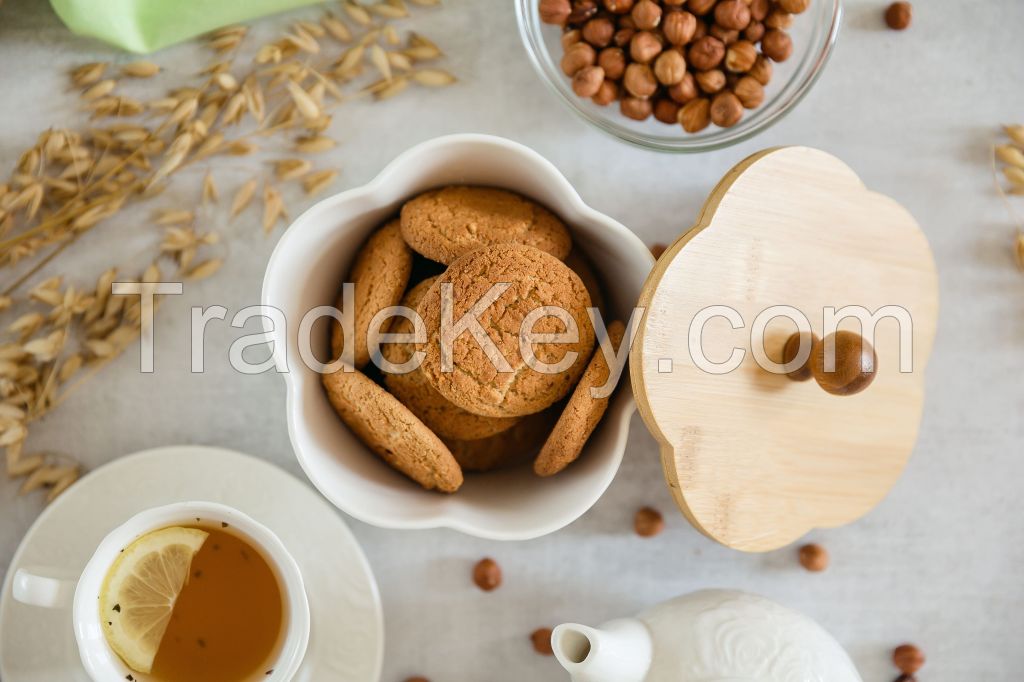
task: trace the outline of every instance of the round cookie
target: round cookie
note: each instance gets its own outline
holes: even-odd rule
[[[445,440],[446,444],[465,472],[485,472],[512,467],[524,464],[534,458],[539,448],[549,434],[561,411],[557,405],[546,410],[523,418],[508,430],[490,437],[474,440]]]
[[[592,388],[603,386],[608,379],[610,371],[608,360],[599,344],[586,370],[568,401],[565,408],[543,446],[534,463],[534,472],[541,476],[551,476],[561,471],[578,458],[585,444],[601,419],[608,405],[610,397],[594,398],[591,393]],[[608,335],[617,353],[625,331],[622,321],[613,321],[608,327]]]
[[[471,186],[449,186],[426,192],[405,203],[401,211],[401,232],[407,243],[419,253],[431,259],[447,264],[466,253],[482,247],[506,243],[517,243],[532,246],[563,260],[570,253],[571,238],[565,225],[547,209],[515,193],[495,188]]]
[[[428,291],[418,309],[427,331],[426,353],[421,368],[430,383],[447,399],[465,410],[485,416],[512,417],[539,412],[567,395],[583,372],[594,344],[594,332],[587,313],[590,298],[580,278],[557,258],[535,248],[516,244],[504,244],[474,251],[456,260]],[[554,365],[564,360],[567,353],[576,353],[571,365],[559,372],[546,373],[529,366],[520,349],[520,327],[528,314],[544,305],[564,310],[576,324],[578,335],[576,343],[534,343],[531,350],[539,362]],[[451,284],[452,320],[454,327],[498,283],[509,287],[475,317],[481,330],[507,364],[493,362],[468,328],[450,342],[452,367],[442,368],[441,345],[441,289]],[[566,325],[559,317],[545,316],[536,320],[531,329],[534,335],[566,332]]]
[[[393,220],[373,233],[357,254],[346,281],[354,284],[354,331],[355,335],[353,363],[356,368],[363,368],[370,360],[367,343],[370,322],[380,309],[398,304],[408,283],[413,263],[413,254],[401,236],[399,221]],[[332,360],[340,357],[344,346],[344,333],[341,325],[335,320],[332,324],[331,341]],[[343,311],[343,294],[339,294],[336,307]]]
[[[463,483],[462,471],[452,454],[442,441],[396,398],[359,371],[346,372],[343,368],[333,373],[322,375],[322,381],[331,404],[341,419],[359,439],[390,465],[427,489],[435,489],[448,493],[455,492]]]
[[[515,426],[519,419],[514,417],[510,418],[481,416],[466,411],[447,400],[431,385],[421,370],[417,369],[403,374],[385,374],[384,381],[386,387],[394,395],[436,434],[443,439],[453,439],[459,441],[473,441],[495,435]],[[416,349],[412,343],[382,344],[382,354],[392,364],[402,364],[410,360]],[[421,300],[437,277],[433,277],[419,283],[408,291],[400,305],[416,310]],[[405,317],[395,317],[389,333],[410,333],[414,331],[413,323]]]

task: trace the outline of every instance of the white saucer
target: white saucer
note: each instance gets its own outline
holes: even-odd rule
[[[202,500],[227,504],[245,512],[274,531],[293,555],[302,570],[310,605],[312,625],[308,652],[295,681],[375,682],[380,679],[383,657],[383,617],[377,586],[363,552],[337,512],[312,489],[270,463],[224,449],[193,446],[175,446],[156,449],[121,458],[87,475],[46,509],[28,531],[12,559],[0,596],[0,680],[11,682],[90,682],[78,657],[68,611],[51,611],[22,605],[11,598],[11,581],[16,568],[33,566],[67,569],[72,576],[83,568],[102,537],[125,520],[145,508],[186,500]]]

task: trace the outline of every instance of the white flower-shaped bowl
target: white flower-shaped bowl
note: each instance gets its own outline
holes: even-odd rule
[[[585,513],[602,495],[615,476],[623,456],[629,422],[636,408],[625,373],[603,420],[579,460],[561,474],[547,479],[535,476],[529,467],[469,476],[457,494],[447,495],[426,491],[391,468],[361,443],[336,416],[325,395],[318,373],[303,362],[298,348],[300,320],[313,308],[333,305],[357,250],[375,228],[396,215],[404,201],[427,189],[450,184],[488,185],[516,191],[549,207],[570,227],[575,243],[590,259],[603,279],[611,313],[627,321],[654,259],[638,237],[621,224],[587,206],[567,180],[552,164],[527,147],[504,139],[481,135],[453,135],[424,142],[396,158],[370,183],[323,200],[300,216],[288,229],[272,255],[264,280],[263,303],[282,311],[289,329],[273,331],[274,340],[287,350],[287,423],[295,455],[312,483],[337,507],[362,521],[381,527],[401,529],[450,528],[478,537],[501,540],[520,540],[542,536],[564,527]],[[326,324],[312,334],[311,349],[319,359],[328,359]]]

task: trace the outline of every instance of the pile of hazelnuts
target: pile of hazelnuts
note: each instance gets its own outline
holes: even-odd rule
[[[725,128],[738,124],[745,110],[761,106],[775,62],[783,62],[791,56],[794,47],[787,31],[795,15],[807,10],[812,0],[538,0],[541,21],[563,27],[561,66],[577,95],[605,106],[618,100],[622,115],[641,121],[653,116],[662,123],[679,124],[689,133],[697,133],[712,124]]]

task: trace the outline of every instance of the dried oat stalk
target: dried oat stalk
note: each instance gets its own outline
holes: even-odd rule
[[[432,88],[451,85],[456,79],[434,63],[444,56],[437,44],[413,32],[404,41],[391,22],[411,14],[404,0],[366,4],[343,0],[337,13],[325,12],[319,21],[295,21],[276,41],[246,49],[246,27],[225,27],[204,38],[213,59],[190,81],[171,83],[163,95],[149,100],[132,95],[133,80],[168,78],[156,62],[138,61],[115,68],[105,63],[86,63],[69,73],[87,123],[77,129],[49,129],[18,158],[8,179],[0,183],[0,444],[5,451],[8,477],[20,479],[23,493],[45,488],[52,500],[79,476],[79,466],[69,459],[30,448],[30,428],[97,372],[140,337],[140,297],[111,295],[111,282],[124,281],[134,268],[110,268],[89,282],[47,274],[61,271],[59,258],[84,234],[111,222],[126,206],[153,201],[154,242],[151,260],[134,279],[144,284],[166,277],[195,280],[213,276],[223,265],[219,233],[203,227],[204,222],[224,223],[257,204],[262,217],[251,220],[270,232],[288,218],[288,198],[306,199],[329,188],[339,172],[309,158],[338,146],[330,131],[333,110],[356,98],[391,99],[413,86]],[[227,188],[229,202],[219,205],[220,189],[213,178],[218,164],[237,165],[239,159],[270,151],[273,166],[237,187]],[[191,180],[197,184],[197,210],[160,206],[158,198],[170,183]],[[415,0],[414,5],[435,5],[434,0]]]
[[[1024,124],[1004,126],[1005,140],[1000,141],[993,147],[992,168],[996,188],[1007,207],[1017,227],[1013,248],[1014,257],[1019,268],[1024,271],[1024,224],[1010,199],[1010,195],[1024,195]],[[1005,183],[1000,180],[1000,166]]]

